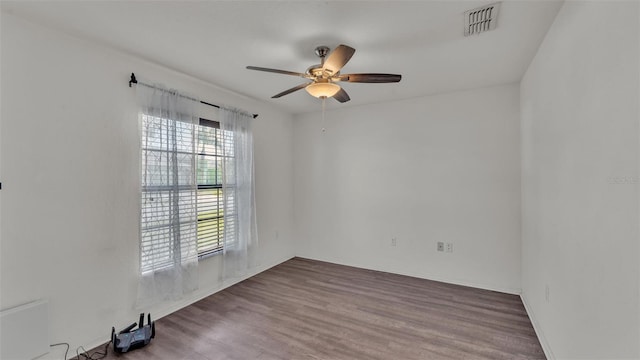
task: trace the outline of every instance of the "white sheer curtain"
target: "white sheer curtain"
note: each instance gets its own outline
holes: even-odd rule
[[[183,295],[196,289],[198,284],[197,273],[198,256],[197,249],[197,205],[196,158],[197,126],[199,118],[196,114],[197,102],[174,91],[166,89],[159,85],[151,86],[139,83],[136,89],[139,103],[139,117],[141,133],[141,189],[140,276],[137,307],[144,307],[160,301],[180,299]]]
[[[222,107],[219,112],[220,126],[224,136],[223,149],[224,158],[223,165],[224,226],[223,279],[242,277],[250,267],[251,252],[257,245],[257,239],[254,186],[253,140],[251,131],[252,115],[237,109]]]

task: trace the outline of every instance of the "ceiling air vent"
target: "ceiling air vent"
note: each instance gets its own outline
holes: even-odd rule
[[[495,29],[497,25],[497,19],[500,3],[496,3],[477,8],[464,12],[465,24],[464,35],[467,36],[484,32]]]

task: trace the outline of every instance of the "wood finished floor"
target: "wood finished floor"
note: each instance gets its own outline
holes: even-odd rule
[[[149,346],[123,355],[115,355],[110,347],[108,359],[212,359],[264,360],[287,359],[365,359],[369,360],[454,359],[546,359],[521,301],[518,296],[299,258],[295,258],[156,321],[156,337]]]

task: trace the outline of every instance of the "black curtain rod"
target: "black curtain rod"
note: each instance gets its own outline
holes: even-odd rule
[[[136,78],[134,73],[131,73],[131,76],[129,82],[129,87],[132,87],[132,84],[138,84],[138,82]],[[188,98],[191,100],[198,101],[202,104],[214,107],[219,109],[220,107],[221,106],[217,105],[203,101],[200,101],[192,98]],[[253,114],[253,117],[254,119],[258,117],[258,114]]]

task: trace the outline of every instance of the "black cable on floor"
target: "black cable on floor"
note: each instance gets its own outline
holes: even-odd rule
[[[95,353],[90,354],[81,346],[76,349],[77,359],[80,360],[82,359],[81,356],[85,359],[88,360],[98,360],[102,359],[106,357],[108,352],[108,347],[111,343],[111,341],[109,341],[109,342],[105,344],[104,350],[102,352],[98,351],[93,352]],[[81,348],[83,351],[82,353],[78,353]]]
[[[70,348],[70,344],[68,343],[57,343],[55,344],[51,344],[50,347],[53,347],[57,346],[66,345],[66,349],[65,353],[64,360],[68,360],[67,359],[68,352]]]

